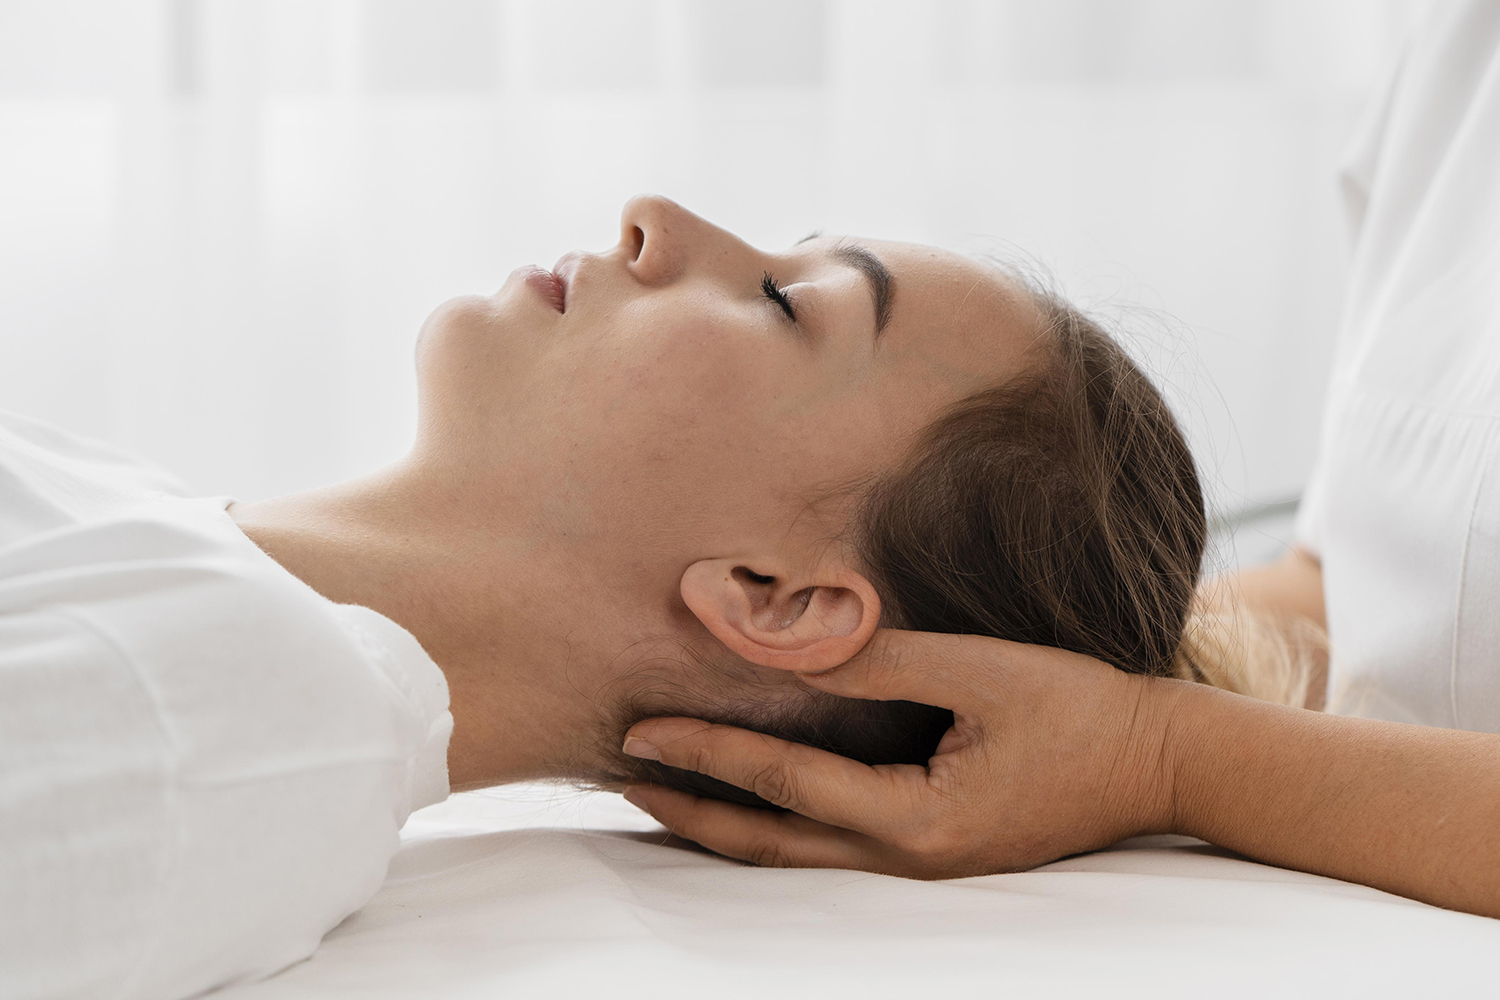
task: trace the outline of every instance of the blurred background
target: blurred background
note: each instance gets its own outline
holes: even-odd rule
[[[622,202],[638,191],[662,192],[758,245],[778,249],[813,230],[915,240],[1026,263],[1118,325],[1180,407],[1219,511],[1296,496],[1310,468],[1349,248],[1335,177],[1345,144],[1424,5],[1416,0],[130,0],[0,0],[0,405],[115,443],[167,466],[202,491],[253,499],[367,472],[405,452],[415,428],[412,340],[426,313],[452,294],[493,291],[514,266],[614,244]],[[1274,548],[1286,531],[1266,521],[1244,545]]]

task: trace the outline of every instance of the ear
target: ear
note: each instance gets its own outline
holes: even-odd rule
[[[864,576],[840,563],[829,563],[804,579],[789,573],[758,573],[746,560],[704,559],[687,568],[680,583],[681,596],[689,608],[711,633],[741,658],[758,665],[806,673],[822,672],[845,662],[868,642],[880,623],[880,603],[873,587]],[[760,561],[760,570],[778,569],[767,561]]]

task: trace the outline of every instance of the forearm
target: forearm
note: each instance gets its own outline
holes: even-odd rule
[[[1305,550],[1293,547],[1275,562],[1243,569],[1229,576],[1205,580],[1200,596],[1211,606],[1217,601],[1238,600],[1254,611],[1276,618],[1304,618],[1322,629],[1327,627],[1321,567],[1317,559]]]
[[[1165,696],[1176,700],[1164,748],[1174,790],[1171,829],[1223,846],[1263,862],[1352,881],[1452,909],[1500,918],[1500,736],[1333,716],[1267,704],[1197,685],[1163,680]]]

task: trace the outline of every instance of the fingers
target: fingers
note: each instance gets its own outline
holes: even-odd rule
[[[798,675],[808,685],[837,695],[874,700],[909,700],[941,708],[956,709],[963,707],[958,703],[973,694],[976,675],[988,675],[991,682],[1004,667],[1007,643],[987,637],[915,632],[884,629],[877,631],[863,649],[844,664],[822,673]]]
[[[862,835],[816,822],[794,813],[776,813],[698,797],[659,786],[635,785],[626,789],[624,798],[651,815],[672,833],[693,841],[717,853],[764,867],[803,867],[870,869],[875,865],[873,844]]]
[[[682,718],[658,718],[637,723],[628,731],[623,748],[627,754],[659,760],[666,765],[702,773],[750,791],[772,804],[799,813],[818,822],[870,834],[884,832],[913,812],[925,787],[927,770],[918,766],[871,767],[845,757],[747,730]]]

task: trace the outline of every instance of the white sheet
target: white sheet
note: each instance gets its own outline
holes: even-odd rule
[[[222,991],[213,1000],[283,1000],[334,996],[452,1000],[548,996],[770,998],[801,996],[917,999],[941,988],[969,996],[1126,997],[1500,997],[1500,921],[1446,911],[1355,885],[1255,864],[1186,837],[1145,838],[1028,872],[929,884],[847,871],[753,869],[684,846],[616,796],[539,786],[518,786],[462,795],[413,815],[382,891],[362,910],[332,932],[312,959],[265,981]]]

